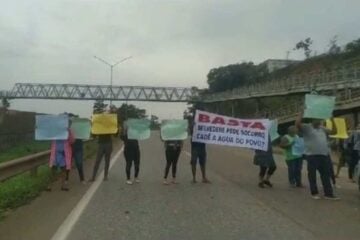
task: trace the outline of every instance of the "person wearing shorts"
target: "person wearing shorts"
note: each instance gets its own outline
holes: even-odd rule
[[[192,142],[191,145],[191,165],[193,178],[192,182],[195,183],[197,182],[196,177],[196,168],[198,161],[199,163],[202,175],[202,182],[205,183],[210,183],[206,176],[206,145],[203,143],[196,142]]]

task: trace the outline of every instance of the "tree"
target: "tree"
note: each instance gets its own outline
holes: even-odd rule
[[[11,104],[10,103],[8,99],[6,98],[2,98],[1,102],[1,106],[0,107],[6,110],[10,107]]]
[[[105,112],[106,108],[108,105],[109,104],[105,104],[104,101],[105,100],[99,99],[97,100],[96,100],[93,106],[93,113],[95,114],[99,114]]]
[[[151,125],[150,126],[151,129],[154,130],[160,129],[160,127],[159,118],[157,116],[153,115],[151,115],[150,118]]]
[[[211,69],[207,76],[207,84],[208,82],[210,92],[219,92],[251,84],[265,78],[269,74],[266,65],[256,65],[252,62],[244,62],[240,64],[234,64],[217,68]]]
[[[6,98],[2,98],[0,108],[0,125],[4,120],[5,114],[6,114],[9,107],[10,107],[10,103],[8,99]]]
[[[124,120],[131,118],[146,118],[146,111],[147,110],[138,108],[134,105],[130,104],[122,104],[117,110],[117,112],[119,119]]]
[[[358,39],[353,41],[347,44],[345,48],[346,52],[353,53],[360,53],[360,38]]]
[[[310,48],[313,43],[313,40],[309,37],[307,38],[306,39],[301,41],[296,44],[294,50],[298,50],[303,49],[304,51],[305,56],[307,59],[310,58],[312,50]]]
[[[329,44],[329,48],[328,53],[332,55],[339,54],[341,52],[341,48],[337,45],[337,40],[338,36],[336,34],[331,40],[330,38]]]

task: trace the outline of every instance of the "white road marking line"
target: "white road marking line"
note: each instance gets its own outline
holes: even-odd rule
[[[51,239],[52,240],[63,240],[67,239],[73,228],[76,223],[86,208],[88,204],[93,197],[103,180],[100,176],[104,175],[104,169],[98,176],[98,178],[92,184],[85,194],[71,212],[63,222],[58,229]],[[122,147],[116,154],[112,159],[110,165],[109,170],[109,172],[117,160],[119,159],[121,153],[123,152],[124,148]]]

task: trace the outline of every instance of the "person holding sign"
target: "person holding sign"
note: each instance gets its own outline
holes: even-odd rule
[[[320,199],[319,193],[316,181],[316,172],[319,171],[324,191],[325,199],[334,200],[340,199],[334,195],[332,186],[330,180],[330,173],[329,169],[328,160],[329,151],[327,137],[329,135],[333,135],[337,134],[337,129],[333,119],[331,121],[333,125],[333,129],[331,131],[321,126],[323,120],[319,119],[312,119],[311,124],[303,124],[302,121],[303,116],[303,112],[301,112],[296,120],[295,124],[298,129],[302,134],[304,139],[305,147],[305,157],[307,161],[308,172],[308,176],[312,198],[318,200],[316,199]]]
[[[183,144],[183,142],[179,140],[174,140],[172,141],[165,141],[165,152],[167,164],[166,163],[164,178],[164,184],[167,185],[169,184],[167,180],[170,167],[172,167],[172,183],[175,184],[177,183],[176,180],[177,163],[180,155]]]
[[[192,172],[193,178],[192,183],[197,183],[196,176],[196,169],[197,161],[199,161],[199,163],[202,175],[202,182],[205,183],[210,183],[206,176],[206,144],[204,143],[198,142],[194,142],[192,137],[191,144],[191,163],[190,161]],[[194,123],[194,118],[191,125],[189,123],[191,136],[193,135]]]
[[[285,149],[285,157],[286,163],[288,167],[288,175],[289,183],[291,187],[302,187],[301,176],[302,167],[303,161],[303,147],[304,149],[303,139],[297,135],[297,130],[295,126],[290,126],[288,129],[288,134],[282,137],[281,141],[280,146]]]
[[[269,140],[268,147],[267,151],[257,150],[255,150],[254,160],[254,164],[258,166],[259,166],[260,170],[259,175],[259,182],[258,187],[262,188],[266,187],[264,186],[273,187],[273,185],[270,181],[271,176],[273,175],[277,167],[273,157],[273,154],[271,142],[271,138],[269,135]]]
[[[53,140],[51,145],[51,149],[49,165],[51,169],[52,173],[52,179],[56,174],[57,168],[61,168],[61,191],[69,191],[68,183],[69,177],[69,173],[71,169],[72,164],[72,149],[71,145],[73,144],[74,140],[73,134],[69,127],[68,132],[68,138],[65,140]],[[52,189],[51,182],[46,190],[51,191]],[[69,123],[70,126],[70,120]]]
[[[74,134],[75,141],[74,142],[72,146],[73,159],[75,163],[76,168],[77,168],[80,180],[84,185],[85,181],[85,180],[83,168],[83,155],[84,149],[83,144],[83,140],[91,138],[90,137],[91,125],[90,120],[86,119],[82,119],[77,116],[73,115],[71,128]]]
[[[358,125],[356,130],[351,133],[350,139],[351,157],[349,158],[348,167],[348,176],[350,181],[355,183],[354,176],[355,169],[359,161],[360,141],[360,125]]]
[[[132,164],[134,163],[135,172],[134,174],[135,180],[134,178],[135,183],[140,183],[140,180],[138,179],[140,168],[140,153],[139,144],[138,140],[134,139],[130,139],[128,138],[127,129],[126,127],[122,128],[124,129],[123,134],[120,135],[121,140],[124,142],[124,155],[126,163],[126,170],[125,168],[127,180],[126,182],[128,185],[132,185],[133,183],[131,180],[131,172]]]
[[[117,114],[95,114],[92,118],[92,133],[98,137],[98,148],[96,160],[94,166],[92,177],[89,182],[95,181],[98,170],[102,159],[104,158],[105,162],[104,175],[104,181],[107,181],[112,151],[113,149],[112,136],[116,135],[118,131],[117,122]]]
[[[167,185],[169,184],[167,180],[168,174],[171,166],[172,168],[172,178],[173,176],[172,183],[175,184],[176,182],[176,178],[177,164],[182,148],[183,144],[183,140],[187,139],[188,135],[188,120],[163,120],[161,127],[161,138],[164,142],[165,146],[165,152],[167,164],[166,163],[164,178],[164,184]]]

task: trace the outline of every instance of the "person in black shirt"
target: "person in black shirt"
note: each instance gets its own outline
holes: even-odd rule
[[[79,177],[81,182],[84,183],[84,179],[83,164],[83,140],[81,139],[75,139],[75,141],[72,146],[72,150],[73,158],[75,162],[76,167],[78,171]]]
[[[104,182],[108,180],[108,174],[110,163],[111,154],[113,149],[112,142],[112,135],[114,134],[105,134],[103,135],[98,135],[98,150],[96,159],[91,180],[89,181],[95,181],[95,180],[100,163],[103,157],[104,157],[105,161]]]
[[[121,139],[124,143],[124,155],[126,162],[126,173],[127,179],[126,183],[131,186],[133,183],[131,180],[131,170],[132,164],[134,161],[135,173],[135,181],[136,183],[140,183],[140,181],[138,177],[139,176],[140,164],[140,153],[138,140],[128,139],[128,137],[126,133],[126,129],[124,129],[124,133],[120,136]]]
[[[168,185],[168,181],[167,180],[169,171],[171,166],[172,166],[172,178],[173,176],[172,183],[175,184],[176,184],[176,178],[177,164],[181,151],[183,144],[183,142],[181,141],[165,141],[165,152],[167,164],[166,163],[164,178],[164,184],[167,185]]]

